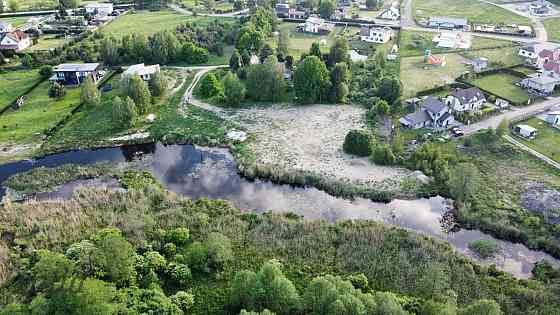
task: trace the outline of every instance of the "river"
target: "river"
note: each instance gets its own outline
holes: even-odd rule
[[[413,231],[447,241],[458,251],[484,264],[494,263],[499,269],[510,273],[519,278],[529,278],[535,262],[545,259],[559,267],[560,261],[543,252],[531,250],[523,245],[495,239],[500,250],[492,259],[480,260],[468,248],[468,244],[474,240],[495,238],[489,235],[476,230],[462,230],[451,232],[444,231],[440,222],[443,215],[450,210],[451,202],[441,197],[412,200],[394,200],[388,204],[378,203],[359,198],[349,200],[335,197],[314,188],[303,188],[274,184],[268,181],[248,181],[237,174],[235,163],[227,150],[219,149],[196,148],[190,145],[169,145],[153,144],[93,150],[74,151],[48,156],[38,160],[29,160],[0,165],[0,184],[12,175],[38,167],[54,167],[70,163],[83,165],[104,162],[109,162],[116,165],[130,163],[139,168],[151,171],[158,180],[169,190],[194,199],[203,197],[227,200],[240,209],[253,212],[274,211],[278,212],[289,211],[300,215],[309,220],[325,219],[332,222],[349,219],[371,219],[403,227]],[[108,186],[114,188],[118,187],[117,181],[103,181],[97,180],[81,180],[63,185],[53,192],[38,194],[35,198],[69,198],[75,189],[81,186]],[[6,193],[3,186],[0,195]]]

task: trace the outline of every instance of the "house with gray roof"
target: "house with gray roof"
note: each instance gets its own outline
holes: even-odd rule
[[[101,65],[98,63],[85,63],[83,64],[61,64],[53,68],[54,74],[49,80],[60,83],[64,85],[80,85],[90,75],[96,83],[101,77]]]
[[[426,128],[435,128],[433,129],[447,128],[452,125],[455,121],[450,109],[445,103],[429,95],[422,104],[420,110],[402,117],[399,121],[405,127],[413,129]]]
[[[458,112],[462,112],[479,111],[486,102],[486,98],[482,91],[476,87],[472,87],[465,89],[457,89],[450,94],[446,99],[445,103],[454,111]]]
[[[440,29],[459,30],[464,30],[468,29],[468,22],[466,18],[441,17],[430,17],[428,23],[428,27],[436,28]]]

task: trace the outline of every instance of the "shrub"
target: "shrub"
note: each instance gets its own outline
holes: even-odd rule
[[[41,67],[39,71],[40,75],[44,78],[48,78],[52,76],[53,72],[53,67],[49,65],[45,65]]]
[[[205,97],[209,98],[218,96],[223,95],[223,86],[213,73],[209,73],[201,80],[200,87],[200,94],[204,97]]]
[[[375,163],[381,165],[391,165],[395,163],[395,156],[390,146],[388,145],[377,145],[373,150],[371,157],[371,160]]]
[[[366,130],[356,130],[358,129],[349,131],[345,138],[344,142],[343,147],[344,152],[355,155],[360,156],[369,156],[371,153],[371,149],[373,140],[373,136]]]
[[[54,98],[62,98],[66,94],[66,90],[64,86],[56,82],[53,82],[50,86],[48,90],[48,93],[49,97]]]
[[[489,258],[495,255],[495,254],[498,250],[498,247],[496,241],[492,240],[484,240],[480,239],[482,240],[476,240],[470,243],[469,245],[469,249],[470,249],[482,258],[484,259]]]

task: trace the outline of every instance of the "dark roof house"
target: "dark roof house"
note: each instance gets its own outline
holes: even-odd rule
[[[441,112],[448,107],[448,106],[439,100],[431,96],[429,96],[424,102],[421,107],[425,109],[429,112],[433,113],[437,113]]]
[[[474,100],[479,100],[485,98],[483,93],[476,87],[471,87],[471,88],[455,90],[451,95],[456,98],[462,104],[466,104],[471,102]]]

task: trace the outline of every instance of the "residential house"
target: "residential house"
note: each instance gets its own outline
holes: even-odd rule
[[[305,19],[307,14],[305,11],[295,10],[297,9],[290,8],[288,12],[288,18],[293,19]]]
[[[7,22],[0,21],[0,34],[12,32],[13,30],[13,28],[11,24]]]
[[[415,129],[428,127],[437,129],[442,128],[447,128],[452,125],[455,121],[450,109],[446,104],[431,96],[428,96],[421,105],[421,109],[415,112],[402,117],[399,121],[402,125],[408,128]]]
[[[453,92],[447,97],[445,102],[452,110],[457,112],[474,111],[479,111],[486,102],[486,98],[480,89],[474,87],[464,89],[458,89]]]
[[[392,39],[393,31],[388,27],[378,27],[362,26],[360,30],[360,37],[361,41],[376,43],[385,43]]]
[[[514,131],[520,135],[524,137],[529,139],[533,139],[536,137],[537,133],[537,129],[534,128],[530,126],[522,124],[518,124],[520,125],[515,126]]]
[[[471,36],[462,32],[443,32],[433,37],[433,42],[437,43],[437,47],[441,48],[458,49],[469,49],[471,45],[472,41]]]
[[[368,56],[367,55],[363,55],[359,54],[356,50],[350,50],[349,53],[350,60],[353,62],[362,62],[367,60],[368,58]]]
[[[469,28],[468,23],[466,18],[462,18],[440,17],[430,17],[428,22],[428,26],[433,28],[437,28],[453,30],[466,30]]]
[[[528,75],[528,77],[522,80],[520,83],[521,86],[533,92],[544,95],[549,95],[553,93],[556,87],[560,86],[560,77],[559,77],[545,73],[533,73],[535,74]]]
[[[555,111],[547,113],[546,118],[546,122],[550,123],[552,126],[559,127],[560,129],[560,111]]]
[[[304,31],[309,33],[322,34],[327,34],[331,32],[335,25],[325,22],[325,20],[315,16],[311,16],[306,19],[304,26]]]
[[[90,75],[96,83],[102,76],[101,65],[98,63],[85,63],[83,64],[61,64],[53,68],[54,74],[49,80],[54,81],[60,83],[64,85],[79,85]]]
[[[400,19],[400,13],[398,8],[391,6],[391,7],[381,12],[378,16],[378,18],[383,19],[395,21]]]
[[[547,16],[552,14],[553,12],[552,8],[552,4],[547,1],[539,0],[534,2],[529,5],[529,11],[531,15],[538,16]]]
[[[9,50],[17,52],[20,52],[31,46],[32,44],[31,38],[27,34],[20,30],[16,30],[8,33],[0,34],[0,50]]]
[[[334,13],[331,18],[337,20],[342,20],[351,18],[350,13],[351,15],[351,12],[350,7],[344,6],[339,6],[341,7],[337,7]]]
[[[136,75],[140,76],[144,81],[149,81],[151,78],[153,74],[158,73],[160,72],[160,68],[159,64],[147,66],[144,63],[140,64],[133,65],[127,68],[127,70],[122,74],[122,78],[129,77]]]
[[[530,43],[520,48],[518,55],[522,57],[526,58],[527,63],[536,66],[540,63],[541,67],[543,63],[543,60],[539,60],[540,56],[540,53],[544,50],[552,51],[558,48],[558,45],[553,44],[549,43]],[[549,52],[543,52],[543,57],[549,55]]]
[[[111,3],[89,3],[85,5],[85,9],[86,13],[97,16],[105,16],[110,15],[113,11],[113,4]]]
[[[475,73],[479,73],[482,72],[488,68],[489,62],[488,58],[482,57],[480,57],[473,60],[472,60],[471,64]]]
[[[280,17],[288,17],[288,14],[290,9],[290,5],[287,3],[277,3],[275,6],[275,11],[277,16]]]

